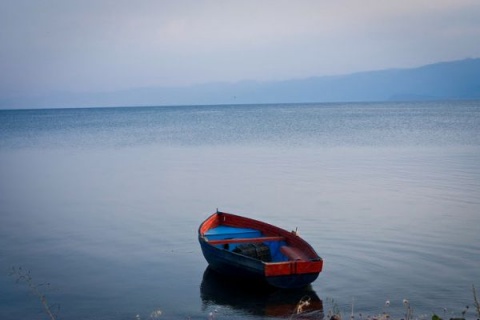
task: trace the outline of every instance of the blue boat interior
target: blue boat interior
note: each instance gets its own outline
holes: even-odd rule
[[[209,240],[225,240],[241,238],[243,239],[264,237],[261,231],[255,229],[224,226],[219,226],[209,230],[205,233],[205,237]],[[266,241],[260,242],[269,248],[271,258],[271,262],[282,262],[287,261],[290,259],[281,252],[281,247],[285,248],[287,244],[285,240],[275,240],[271,241]],[[215,247],[226,250],[237,252],[237,248],[245,244],[246,243],[227,243],[223,244],[216,244]]]

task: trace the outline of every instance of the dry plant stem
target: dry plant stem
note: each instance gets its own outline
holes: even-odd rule
[[[354,299],[352,298],[351,313],[351,314],[350,318],[353,319],[354,319]]]
[[[34,295],[39,298],[46,313],[51,320],[56,320],[56,317],[52,311],[49,305],[46,297],[39,289],[40,286],[45,285],[43,284],[36,285],[30,275],[30,271],[25,271],[20,267],[17,268],[13,267],[12,270],[11,275],[15,275],[17,279],[16,278],[17,283],[21,281],[25,281]],[[46,284],[48,286],[50,285]]]
[[[472,288],[474,300],[475,305],[477,313],[477,315],[480,319],[480,304],[477,298],[475,286],[472,283]]]
[[[411,319],[413,312],[413,311],[408,300],[404,299],[403,302],[404,305],[406,309],[405,320],[411,320]]]

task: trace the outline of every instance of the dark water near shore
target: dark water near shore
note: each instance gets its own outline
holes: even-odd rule
[[[152,316],[167,319],[207,319],[211,312],[218,320],[290,316],[300,296],[308,295],[323,303],[325,313],[338,306],[348,318],[353,304],[356,319],[387,311],[396,318],[404,317],[403,299],[408,299],[416,316],[430,317],[433,312],[458,317],[467,304],[471,307],[466,316],[474,319],[472,284],[480,291],[480,102],[449,102],[365,104],[270,105],[0,111],[0,319],[47,319],[41,304],[24,282],[16,283],[9,271],[13,265],[29,269],[35,283],[51,283],[40,288],[51,303],[60,305],[59,318],[64,319],[147,319]],[[290,229],[297,228],[325,260],[325,269],[313,284],[303,292],[285,293],[241,288],[210,275],[196,239],[197,226],[218,207],[224,211],[246,215]]]

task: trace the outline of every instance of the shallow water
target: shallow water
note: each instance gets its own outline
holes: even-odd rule
[[[289,294],[218,285],[218,279],[210,277],[196,238],[198,224],[217,208],[263,220],[287,229],[297,228],[325,260],[325,269],[307,291],[310,296],[322,302],[325,314],[338,306],[348,316],[353,305],[356,318],[388,312],[398,319],[404,316],[403,299],[409,299],[415,315],[447,314],[459,316],[466,304],[472,306],[466,315],[474,318],[471,285],[480,287],[480,102],[464,102],[233,106],[0,111],[0,319],[46,318],[40,302],[23,281],[17,282],[9,273],[11,266],[20,266],[31,271],[33,282],[51,284],[39,287],[51,303],[60,305],[59,318],[66,319],[147,319],[152,315],[167,319],[207,318],[211,312],[217,319],[279,317],[278,309],[287,314],[300,293]]]

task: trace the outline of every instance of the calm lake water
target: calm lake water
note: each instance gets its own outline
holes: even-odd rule
[[[168,107],[0,111],[0,319],[48,319],[41,303],[26,283],[9,274],[13,265],[29,271],[37,289],[45,295],[60,319],[208,319],[211,312],[215,319],[252,319],[290,317],[299,299],[307,295],[317,310],[323,305],[324,313],[339,308],[348,319],[352,308],[356,320],[387,312],[397,319],[404,317],[403,299],[408,299],[416,317],[430,317],[434,311],[443,317],[460,316],[466,305],[471,306],[466,317],[475,319],[472,285],[480,292],[480,101],[462,102],[449,102]],[[324,270],[312,285],[301,292],[280,292],[241,287],[211,273],[202,255],[196,238],[197,226],[217,208],[266,221],[289,230],[298,227],[300,233],[325,260]]]

